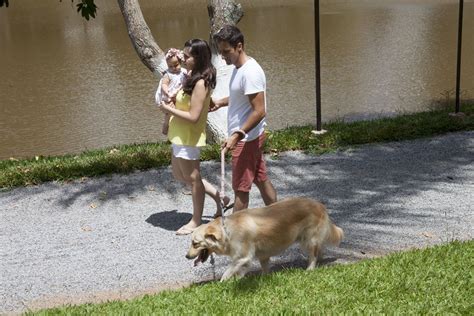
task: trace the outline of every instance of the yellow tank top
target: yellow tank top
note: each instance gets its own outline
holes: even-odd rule
[[[210,102],[210,92],[204,102],[204,106],[200,116],[195,124],[172,115],[170,118],[169,125],[168,138],[172,144],[201,147],[206,145],[206,132],[205,132],[208,110]],[[190,103],[191,97],[180,90],[176,97],[176,108],[180,110],[189,112],[191,105]]]

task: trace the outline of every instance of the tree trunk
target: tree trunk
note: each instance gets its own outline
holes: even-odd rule
[[[134,47],[143,64],[148,68],[159,78],[161,77],[161,73],[167,69],[164,53],[156,42],[143,16],[138,0],[118,0],[119,6],[125,21],[129,36]]]
[[[217,51],[217,46],[212,36],[219,31],[224,25],[229,24],[236,25],[243,16],[243,12],[241,5],[232,0],[208,0],[208,12],[210,24],[210,37],[209,42],[213,54],[212,61],[217,71],[217,84],[213,94],[213,98],[220,99],[229,96],[229,83],[231,74],[234,66],[226,64]],[[214,142],[219,143],[227,137],[227,106],[215,112],[211,112],[208,116],[207,133],[210,142]]]
[[[243,16],[243,11],[241,5],[232,0],[208,0],[208,13],[210,21],[210,43],[213,53],[217,54],[217,48],[216,44],[212,38],[212,36],[218,32],[223,26],[227,24],[236,25],[240,21]]]
[[[161,78],[161,74],[167,67],[163,52],[156,42],[151,32],[144,19],[138,0],[117,0],[121,11],[124,18],[130,39],[138,55],[145,66],[153,72],[158,79]],[[212,96],[218,99],[228,96],[228,84],[233,66],[227,66],[217,52],[216,46],[211,37],[225,24],[236,24],[243,16],[241,5],[232,0],[209,0],[208,5],[208,9],[211,30],[209,43],[213,52],[213,63],[217,71],[217,85]],[[216,112],[209,113],[208,118],[207,130],[208,140],[211,143],[218,143],[227,137],[227,107]]]

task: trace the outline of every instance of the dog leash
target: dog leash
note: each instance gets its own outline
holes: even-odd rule
[[[224,205],[225,189],[225,149],[224,147],[221,151],[221,185],[219,195],[221,203],[222,213],[221,220],[221,224],[223,228],[225,234],[228,235],[228,233],[225,226],[225,212],[234,206],[234,203],[230,203],[226,206]]]
[[[221,223],[224,233],[224,234],[228,235],[225,225],[225,211],[233,207],[234,204],[232,203],[227,206],[224,205],[225,189],[225,149],[224,147],[221,151],[221,183],[219,194],[222,212],[221,219]],[[213,268],[213,278],[216,279],[215,266],[215,262],[213,254],[211,252],[210,258],[210,262]]]
[[[221,151],[221,182],[220,195],[220,199],[222,210],[221,222],[224,229],[225,230],[224,222],[225,220],[225,216],[224,212],[225,212],[224,208],[225,208],[224,202],[225,194],[225,149],[224,147]]]

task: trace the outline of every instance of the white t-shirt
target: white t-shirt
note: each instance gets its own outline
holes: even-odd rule
[[[235,131],[240,129],[247,120],[252,110],[251,104],[248,95],[266,91],[266,78],[263,70],[257,62],[253,58],[249,58],[241,67],[234,69],[230,79],[229,88],[228,126],[228,132],[229,136]],[[256,127],[247,133],[247,137],[242,141],[251,141],[259,137],[264,132],[264,128],[266,125],[266,120],[264,117]],[[266,96],[264,93],[265,110],[266,112]]]

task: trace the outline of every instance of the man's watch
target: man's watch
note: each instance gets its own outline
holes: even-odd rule
[[[247,135],[245,131],[241,129],[237,130],[235,130],[232,134],[238,133],[237,134],[241,135],[241,138],[239,139],[245,139]]]

